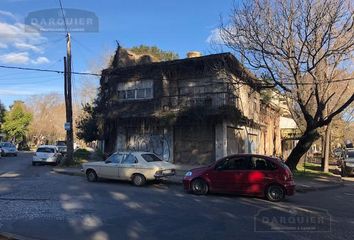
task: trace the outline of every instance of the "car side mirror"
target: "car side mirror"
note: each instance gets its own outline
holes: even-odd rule
[[[105,161],[105,164],[111,163],[111,161]]]

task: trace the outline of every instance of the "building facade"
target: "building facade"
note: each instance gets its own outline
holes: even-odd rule
[[[103,136],[105,152],[110,153],[117,151],[128,150],[151,151],[158,155],[165,160],[179,164],[196,165],[205,165],[229,154],[240,153],[258,153],[270,155],[280,154],[279,111],[274,105],[262,103],[258,90],[258,82],[238,61],[231,53],[224,53],[163,62],[153,62],[127,66],[121,66],[117,65],[103,71],[101,82],[99,100],[101,104],[101,116],[103,120]],[[116,56],[120,54],[118,49]]]

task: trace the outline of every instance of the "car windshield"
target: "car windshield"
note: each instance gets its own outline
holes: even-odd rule
[[[57,144],[57,146],[66,146],[66,142],[64,141],[58,141]]]
[[[37,152],[48,153],[54,153],[55,152],[54,148],[44,147],[43,148],[39,148],[38,147]]]
[[[160,158],[153,154],[143,154],[141,155],[144,160],[148,162],[153,162],[162,161]]]
[[[348,151],[348,153],[347,154],[349,158],[354,158],[354,151]]]

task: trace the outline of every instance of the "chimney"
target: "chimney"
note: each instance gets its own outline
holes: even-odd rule
[[[198,51],[189,51],[187,54],[187,58],[191,58],[200,57],[203,55]]]

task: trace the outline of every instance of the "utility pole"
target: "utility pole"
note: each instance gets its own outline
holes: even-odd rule
[[[66,114],[66,122],[65,126],[66,134],[67,149],[67,153],[65,161],[65,164],[70,165],[73,161],[73,153],[74,149],[73,144],[73,123],[72,100],[71,74],[71,56],[72,58],[71,51],[71,40],[70,33],[67,33],[67,54],[66,59],[64,56],[64,94],[65,98]]]

